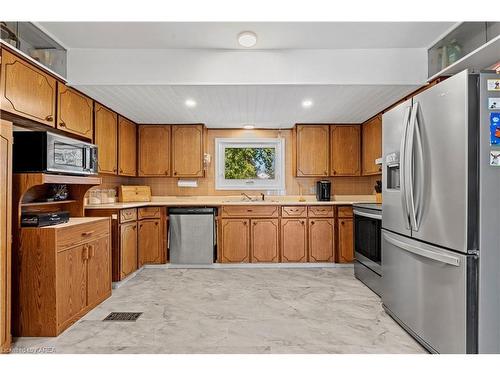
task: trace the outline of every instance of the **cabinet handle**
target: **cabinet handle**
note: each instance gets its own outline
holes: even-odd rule
[[[244,224],[242,225],[245,225],[246,227],[247,223],[246,221],[242,223]]]
[[[303,225],[306,223],[303,221],[299,222]]]
[[[253,210],[251,209],[247,209],[247,212],[253,212]]]
[[[341,225],[344,225],[344,221],[341,221]]]
[[[84,245],[82,255],[84,261],[87,260],[88,260],[88,245]]]
[[[66,126],[65,122],[61,122],[58,124],[62,127],[66,127]]]
[[[113,172],[117,172],[117,169],[115,168],[113,168]]]
[[[337,171],[334,170],[333,173],[335,176],[337,173]]]
[[[313,221],[311,221],[311,225],[314,225],[315,222]]]
[[[48,121],[53,121],[53,116],[51,115],[47,115],[49,116],[46,116],[45,120]]]
[[[81,235],[84,236],[88,236],[94,233],[95,232],[93,229],[92,231],[82,232]]]
[[[324,175],[327,175],[328,174],[327,171],[324,171]]]
[[[121,167],[119,170],[120,173],[123,173],[123,169]]]
[[[177,175],[177,172],[175,171],[172,173],[175,175]]]
[[[165,170],[164,174],[167,175],[169,174],[168,170]]]
[[[90,251],[90,258],[94,257],[95,255],[95,246],[93,245],[89,245]]]
[[[155,222],[155,225],[158,226],[158,222]]]

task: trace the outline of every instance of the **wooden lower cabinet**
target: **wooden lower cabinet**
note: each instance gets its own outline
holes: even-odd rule
[[[145,264],[159,264],[164,263],[164,261],[166,250],[163,246],[164,241],[163,240],[161,224],[161,219],[146,219],[139,222],[138,247],[138,266],[141,267]]]
[[[295,218],[293,219],[281,219],[281,262],[307,262],[307,218]]]
[[[334,258],[334,245],[335,223],[333,218],[316,218],[312,219],[309,219],[308,226],[309,259],[310,262],[331,262]]]
[[[354,261],[353,224],[353,218],[338,218],[338,263],[346,263]]]
[[[279,219],[251,219],[251,262],[279,262]]]
[[[111,272],[110,223],[109,218],[86,218],[85,222],[70,219],[69,223],[40,228],[22,228],[20,232],[20,248],[16,250],[17,266],[14,281],[16,298],[13,308],[13,330],[15,336],[53,337],[58,335],[93,308],[111,295]]]
[[[220,254],[222,263],[248,263],[250,258],[250,219],[223,219],[221,222],[222,246]]]
[[[0,119],[0,220],[0,353],[9,353],[11,344],[11,329],[10,325],[11,313],[11,248],[12,196],[12,123]]]
[[[137,222],[134,221],[129,223],[121,224],[119,228],[120,235],[119,236],[120,262],[120,280],[126,277],[138,269],[138,251],[137,245],[138,237]]]

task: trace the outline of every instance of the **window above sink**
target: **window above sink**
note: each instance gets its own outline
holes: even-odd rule
[[[285,166],[285,158],[284,139],[280,138],[217,138],[215,141],[215,149],[216,155],[215,172],[216,176],[215,187],[218,190],[285,190],[285,184],[284,170]]]

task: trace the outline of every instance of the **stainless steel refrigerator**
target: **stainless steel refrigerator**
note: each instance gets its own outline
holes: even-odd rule
[[[493,73],[477,75],[464,71],[428,89],[394,108],[383,115],[383,168],[382,301],[387,312],[424,346],[431,352],[454,353],[500,352],[500,168],[490,165],[491,152],[496,146],[491,144],[489,98],[499,96],[500,91],[488,90],[488,82],[500,77]]]

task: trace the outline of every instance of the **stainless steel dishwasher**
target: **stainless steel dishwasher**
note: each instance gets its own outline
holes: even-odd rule
[[[208,264],[213,264],[215,259],[216,238],[215,219],[217,212],[217,208],[197,207],[169,208],[169,238],[170,260],[171,264],[199,265]]]

